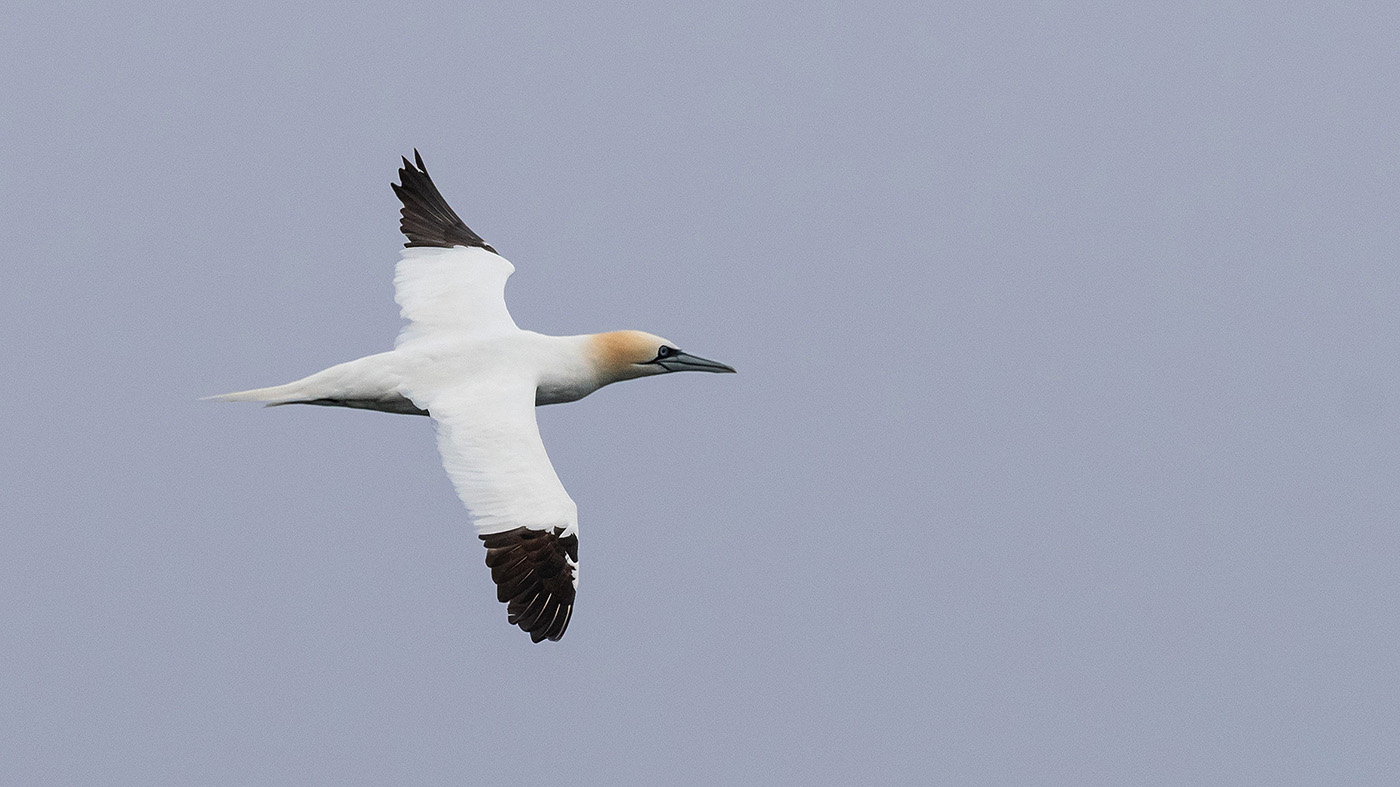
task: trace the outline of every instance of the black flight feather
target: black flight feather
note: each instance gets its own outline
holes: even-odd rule
[[[399,173],[401,184],[390,184],[403,205],[401,212],[401,231],[408,238],[405,247],[431,247],[450,248],[456,246],[479,247],[496,254],[494,249],[464,223],[444,199],[427,172],[420,154],[414,149],[416,166],[405,158]]]
[[[568,626],[575,598],[573,563],[577,565],[578,541],[576,535],[562,536],[563,529],[537,530],[520,527],[508,531],[479,535],[487,549],[486,562],[498,587],[498,599],[508,604],[508,621],[530,634],[534,642],[560,639]]]

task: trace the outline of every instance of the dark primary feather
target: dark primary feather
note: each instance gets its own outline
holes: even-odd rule
[[[534,642],[560,639],[568,626],[575,598],[574,575],[566,557],[577,565],[577,535],[562,537],[563,529],[537,530],[520,527],[508,531],[479,535],[487,549],[486,562],[498,587],[498,600],[508,604],[508,621],[530,634]]]
[[[414,149],[416,166],[405,158],[399,176],[402,185],[390,183],[403,205],[401,212],[401,231],[408,238],[405,247],[433,247],[450,248],[455,246],[480,247],[495,254],[494,249],[464,223],[447,203],[429,176],[419,153]]]

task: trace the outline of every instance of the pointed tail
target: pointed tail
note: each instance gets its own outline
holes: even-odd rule
[[[422,412],[398,392],[398,384],[402,380],[394,352],[385,352],[337,365],[290,383],[205,397],[209,400],[241,402],[262,402],[270,406],[297,403],[352,407],[418,414]]]
[[[281,385],[202,397],[201,400],[210,400],[236,402],[264,402],[270,406],[291,403],[304,400],[308,397],[304,380]]]

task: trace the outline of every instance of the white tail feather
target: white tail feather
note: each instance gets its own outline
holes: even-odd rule
[[[261,402],[272,404],[325,400],[377,400],[402,398],[397,389],[402,377],[396,370],[391,353],[381,353],[334,366],[293,382],[281,385],[222,394],[203,398],[211,400]]]
[[[282,385],[221,394],[201,398],[201,400],[210,400],[236,402],[263,402],[274,404],[292,402],[307,398],[302,391],[304,380]]]

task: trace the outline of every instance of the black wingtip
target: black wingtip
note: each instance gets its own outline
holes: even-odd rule
[[[457,246],[476,247],[495,253],[494,249],[464,223],[447,203],[429,176],[416,147],[414,153],[416,165],[402,156],[403,165],[399,172],[399,184],[390,183],[394,192],[402,203],[400,229],[407,238],[406,247],[432,247],[449,248]]]
[[[497,599],[508,604],[508,622],[529,633],[533,642],[561,639],[570,623],[575,598],[574,579],[578,545],[576,535],[563,536],[563,529],[537,530],[520,527],[509,531],[479,535],[487,549],[486,563],[498,588]]]

